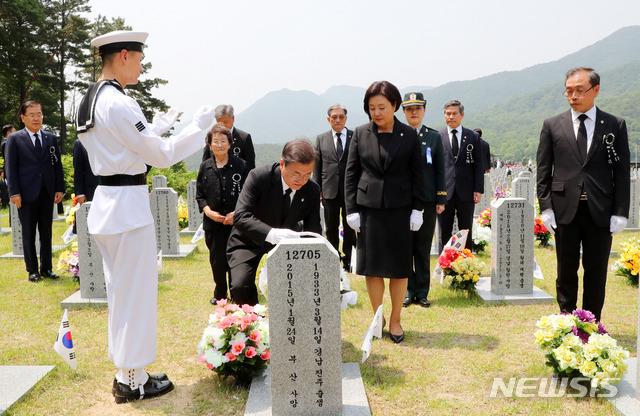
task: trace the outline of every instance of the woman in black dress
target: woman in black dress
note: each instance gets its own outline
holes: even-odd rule
[[[402,101],[399,91],[394,85],[386,81],[373,83],[367,90],[364,100],[364,109],[372,121],[355,129],[350,145],[345,177],[345,198],[348,224],[358,233],[357,250],[357,274],[366,275],[367,289],[374,313],[382,303],[385,289],[384,278],[388,277],[392,308],[389,325],[389,331],[394,342],[399,343],[405,338],[400,320],[403,300],[406,292],[408,278],[412,271],[411,231],[419,229],[422,223],[422,213],[424,202],[424,192],[420,145],[414,129],[398,121],[394,115]]]
[[[203,222],[203,229],[205,233],[205,241],[210,253],[209,257],[215,283],[214,296],[210,301],[214,306],[219,299],[228,299],[228,276],[229,268],[226,256],[226,247],[233,224],[233,218],[235,206],[247,174],[245,161],[229,152],[232,137],[231,131],[219,122],[208,133],[206,137],[207,144],[214,155],[202,163],[198,172],[196,200],[199,206],[200,211],[204,213]]]

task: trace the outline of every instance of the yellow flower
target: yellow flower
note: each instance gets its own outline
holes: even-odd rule
[[[583,376],[587,377],[591,377],[596,374],[597,369],[597,365],[593,362],[591,361],[585,360],[579,368],[579,370]]]

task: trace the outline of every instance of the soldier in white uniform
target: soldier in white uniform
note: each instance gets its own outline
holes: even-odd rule
[[[142,47],[148,35],[143,32],[115,31],[91,40],[91,45],[98,47],[103,63],[103,70],[99,81],[91,85],[80,106],[77,122],[79,139],[87,150],[92,171],[100,178],[88,217],[89,232],[93,234],[103,257],[109,314],[108,328],[109,356],[119,370],[114,380],[112,392],[117,403],[160,396],[172,390],[173,385],[164,374],[150,375],[143,369],[156,359],[157,305],[157,287],[156,240],[154,222],[150,209],[145,166],[168,167],[184,159],[202,148],[207,128],[213,123],[213,106],[202,107],[196,113],[192,123],[179,134],[168,139],[162,139],[159,135],[169,130],[178,117],[177,110],[154,117],[154,124],[148,124],[137,102],[125,94],[123,88],[137,83],[142,67]]]

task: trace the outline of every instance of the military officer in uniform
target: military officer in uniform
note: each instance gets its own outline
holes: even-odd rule
[[[93,39],[91,44],[97,47],[102,58],[103,70],[98,82],[91,84],[81,103],[77,118],[78,136],[87,151],[92,171],[98,176],[99,182],[88,217],[89,232],[93,234],[103,257],[108,306],[108,354],[119,371],[114,379],[112,392],[117,403],[160,396],[172,390],[173,385],[164,374],[150,376],[145,370],[156,358],[157,328],[157,290],[158,286],[156,240],[154,222],[150,209],[146,176],[146,164],[158,167],[169,167],[201,149],[206,130],[213,123],[213,110],[211,106],[201,107],[194,116],[193,122],[177,135],[165,140],[159,136],[169,130],[177,118],[177,110],[153,119],[155,124],[148,124],[137,102],[125,94],[124,89],[127,85],[135,85],[142,70],[142,47],[148,35],[144,32],[114,31]]]

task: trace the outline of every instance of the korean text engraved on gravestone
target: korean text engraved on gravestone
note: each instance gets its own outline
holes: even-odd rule
[[[80,290],[82,298],[106,298],[106,287],[105,283],[102,256],[100,252],[97,248],[93,236],[89,234],[87,222],[87,216],[91,206],[92,202],[85,202],[76,212],[76,218],[78,241],[78,253],[80,280]]]
[[[268,262],[269,274],[269,313],[270,331],[272,415],[342,415],[341,338],[340,327],[339,258],[324,239],[304,239],[295,241],[285,241],[269,254]]]

